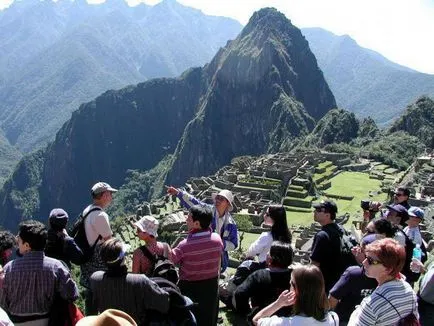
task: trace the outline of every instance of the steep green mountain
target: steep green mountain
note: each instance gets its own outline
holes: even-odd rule
[[[332,91],[336,98],[338,107],[350,110],[360,117],[370,116],[380,125],[388,124],[398,117],[408,103],[413,102],[422,95],[434,95],[434,75],[420,73],[410,69],[391,62],[376,52],[359,46],[356,42],[347,35],[337,36],[325,30],[318,28],[307,28],[301,30],[305,36]]]
[[[409,105],[403,115],[393,123],[388,132],[404,131],[411,135],[416,137],[428,147],[434,150],[434,100],[428,97],[421,97],[413,104]]]
[[[0,156],[3,160],[0,160],[0,188],[5,180],[6,176],[7,177],[11,174],[15,166],[21,158],[22,156],[18,150],[11,146],[8,140],[4,136],[2,131],[0,129]]]
[[[269,151],[276,151],[289,143],[293,145],[300,137],[304,137],[313,127],[314,121],[319,119],[329,110],[336,106],[334,98],[317,65],[316,60],[300,31],[282,14],[273,9],[262,9],[254,14],[239,36],[218,53],[205,70],[211,76],[211,86],[201,101],[198,112],[195,117],[188,125],[175,151],[173,165],[167,179],[169,183],[180,184],[190,176],[206,175],[226,164],[234,157],[245,155],[256,155]]]
[[[65,208],[71,215],[77,214],[89,201],[89,189],[95,181],[104,180],[117,187],[126,182],[132,190],[124,194],[127,199],[134,193],[147,197],[159,191],[169,170],[171,175],[166,180],[180,182],[191,176],[212,172],[235,156],[260,153],[292,147],[313,129],[314,123],[336,105],[332,95],[301,32],[275,9],[263,9],[255,14],[240,35],[220,50],[207,66],[188,70],[178,78],[155,79],[116,91],[109,91],[79,108],[57,133],[56,140],[42,151],[24,158],[0,192],[0,216],[5,227],[15,228],[20,216],[44,219],[52,207],[59,206]]]
[[[236,20],[220,17],[207,16],[198,10],[183,6],[173,0],[166,0],[153,7],[142,4],[130,8],[124,0],[107,1],[100,5],[88,5],[85,0],[71,1],[17,1],[0,15],[0,104],[0,125],[11,144],[25,152],[38,148],[52,140],[56,132],[81,103],[89,101],[107,89],[116,89],[154,77],[177,76],[189,67],[205,64],[226,41],[235,37],[242,28]]]
[[[328,112],[324,117],[319,120],[311,134],[307,137],[303,145],[304,147],[314,146],[321,148],[328,144],[337,143],[348,143],[358,136],[359,128],[359,122],[353,113],[342,109],[335,109]]]

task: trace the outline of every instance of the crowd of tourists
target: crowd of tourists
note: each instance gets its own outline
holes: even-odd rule
[[[309,264],[293,263],[292,235],[287,224],[287,212],[282,205],[270,205],[263,213],[263,226],[269,230],[259,235],[246,252],[245,258],[233,274],[228,277],[229,253],[238,247],[238,229],[232,214],[234,199],[230,190],[223,190],[213,195],[213,203],[205,203],[183,190],[171,186],[167,188],[168,195],[176,196],[188,213],[186,220],[188,236],[173,246],[158,240],[159,222],[152,216],[144,216],[134,224],[138,238],[145,243],[133,251],[131,270],[128,258],[129,245],[114,237],[106,210],[117,190],[104,182],[98,182],[91,189],[92,203],[83,210],[72,232],[68,233],[69,215],[64,209],[56,208],[50,212],[47,225],[34,220],[24,220],[19,224],[16,236],[7,231],[0,231],[0,325],[38,326],[135,325],[213,325],[220,324],[219,307],[221,303],[252,325],[434,325],[434,261],[428,258],[427,245],[421,235],[419,224],[424,220],[424,211],[418,207],[411,207],[408,202],[410,191],[402,186],[395,190],[394,200],[383,212],[379,203],[372,202],[361,204],[364,211],[363,236],[359,244],[354,244],[350,235],[336,220],[338,209],[335,203],[329,200],[314,204],[313,219],[322,226],[313,238]],[[83,312],[74,304],[81,295],[84,303]],[[72,265],[80,265],[80,275],[72,275]]]

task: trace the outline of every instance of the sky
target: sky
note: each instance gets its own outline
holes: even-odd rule
[[[360,45],[378,52],[390,60],[400,64],[422,72],[434,74],[434,0],[176,0],[184,5],[199,9],[207,14],[234,18],[245,25],[254,11],[264,7],[274,7],[284,13],[298,28],[311,27],[320,27],[339,35],[349,34]],[[136,5],[141,2],[153,5],[161,0],[126,0],[131,5]],[[8,6],[13,0],[0,0],[0,8]],[[91,3],[97,3],[104,2],[104,0],[87,0]]]

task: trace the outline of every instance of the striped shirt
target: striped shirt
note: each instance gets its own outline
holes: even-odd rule
[[[131,315],[141,326],[146,318],[146,310],[155,310],[165,314],[169,308],[169,294],[161,288],[155,283],[143,274],[133,274],[129,273],[125,275],[111,276],[109,272],[97,271],[91,277],[90,282],[93,295],[92,308],[101,313],[107,309],[111,308],[121,310]]]
[[[178,264],[180,268],[179,275],[179,280],[192,281],[206,280],[219,276],[221,253],[223,249],[223,244],[220,236],[209,229],[205,231],[194,231],[189,233],[188,237],[180,242],[177,247],[176,247],[170,251],[169,258],[173,263]]]
[[[43,315],[49,312],[56,292],[65,300],[75,300],[78,296],[78,289],[69,272],[60,261],[52,258],[46,257],[42,251],[32,251],[27,253],[22,257],[9,262],[4,268],[5,275],[2,294],[0,296],[0,304],[9,315],[20,316],[32,316]]]
[[[351,316],[348,326],[374,325],[381,326],[387,326],[394,325],[402,318],[413,312],[418,317],[417,306],[417,298],[411,286],[406,282],[400,279],[387,282],[377,287],[371,295],[363,300],[360,306],[358,306]],[[395,310],[395,309],[399,311],[399,315]],[[388,299],[391,303],[387,302]]]

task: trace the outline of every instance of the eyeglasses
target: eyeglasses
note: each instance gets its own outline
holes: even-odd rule
[[[376,260],[369,256],[366,256],[366,260],[369,265],[375,265],[382,264],[382,262],[378,260]]]
[[[323,208],[321,207],[316,207],[315,210],[317,212],[322,212]]]

